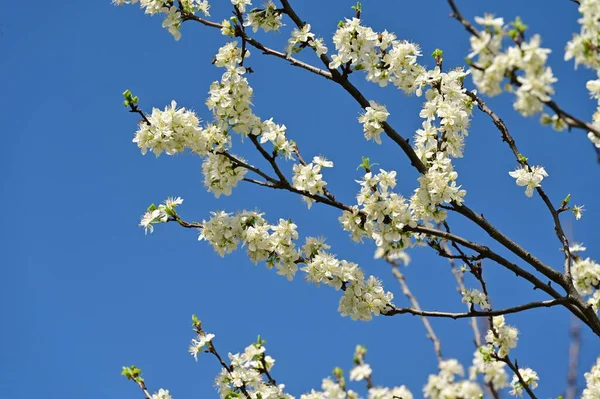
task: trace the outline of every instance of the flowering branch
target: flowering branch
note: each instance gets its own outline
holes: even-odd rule
[[[582,120],[574,116],[563,109],[554,101],[550,99],[546,100],[541,98],[539,100],[552,110],[571,128],[583,129],[584,131],[593,133],[598,138],[600,138],[600,130],[590,123]],[[463,17],[456,5],[454,0],[447,0],[453,12],[450,16],[458,21],[471,35],[479,38],[481,33],[467,20]],[[511,70],[507,75],[511,84],[517,87],[519,87],[523,84],[517,80],[514,70]],[[489,51],[493,52],[493,50],[486,46]]]

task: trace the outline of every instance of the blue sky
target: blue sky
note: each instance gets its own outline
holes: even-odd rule
[[[119,375],[122,365],[135,364],[142,368],[150,389],[169,388],[176,399],[217,396],[212,383],[219,366],[206,355],[196,364],[187,352],[191,313],[199,314],[207,330],[216,334],[216,347],[223,353],[240,351],[260,334],[266,339],[268,352],[278,360],[272,374],[295,395],[317,387],[336,365],[349,370],[355,344],[366,344],[377,385],[407,385],[418,398],[427,375],[436,371],[435,355],[418,318],[407,316],[377,319],[370,323],[352,321],[337,314],[338,292],[305,284],[300,278],[290,283],[261,265],[253,266],[241,251],[222,259],[192,232],[171,225],[161,226],[149,237],[137,225],[145,207],[173,195],[185,198],[179,213],[188,220],[203,220],[214,210],[261,209],[269,219],[293,218],[302,235],[325,235],[338,257],[358,262],[367,272],[381,277],[400,305],[407,305],[384,262],[372,260],[373,244],[355,244],[338,228],[338,212],[316,204],[310,212],[295,195],[240,185],[231,197],[216,199],[203,188],[199,159],[188,154],[175,157],[142,156],[131,141],[138,119],[123,108],[121,93],[127,88],[140,97],[142,108],[163,107],[173,98],[207,120],[210,116],[204,104],[210,82],[222,73],[210,61],[225,40],[214,30],[197,25],[184,25],[179,43],[160,27],[161,18],[144,16],[137,6],[115,8],[107,1],[31,1],[6,3],[0,19],[0,116],[6,141],[0,161],[4,213],[0,231],[4,254],[0,274],[0,354],[0,389],[7,398],[61,397],[112,398],[141,397],[135,386]],[[337,165],[324,173],[331,190],[346,203],[353,201],[361,156],[367,156],[385,168],[398,170],[399,190],[407,197],[415,187],[415,173],[397,146],[366,143],[356,119],[360,110],[350,97],[334,84],[254,52],[248,63],[256,71],[249,79],[255,90],[255,112],[285,125],[306,159],[323,153]],[[467,203],[508,235],[543,260],[559,267],[562,258],[549,216],[538,197],[529,199],[507,174],[517,165],[488,117],[476,111],[464,159],[456,161],[460,181],[467,190]],[[537,118],[525,119],[514,113],[510,94],[487,101],[504,119],[520,147],[533,164],[542,164],[550,174],[543,185],[556,204],[570,192],[575,203],[587,206],[582,221],[565,214],[565,227],[574,239],[588,244],[588,256],[599,259],[597,224],[600,169],[591,146],[581,131],[558,133],[538,125]],[[576,6],[571,2],[538,0],[470,3],[458,0],[467,18],[490,11],[510,20],[519,15],[551,50],[550,64],[558,78],[556,100],[581,118],[589,120],[596,107],[584,88],[592,72],[563,61],[563,47],[578,27]],[[386,29],[422,45],[424,55],[442,47],[447,68],[462,65],[468,50],[468,34],[450,17],[446,3],[437,1],[406,2],[366,0],[364,20],[376,30]],[[516,355],[521,365],[536,369],[541,377],[538,397],[558,397],[566,382],[569,314],[562,310],[541,309],[507,318],[522,330]],[[447,263],[426,249],[414,249],[412,263],[405,271],[407,280],[424,308],[463,311]],[[418,113],[422,99],[406,97],[393,88],[379,89],[358,76],[353,79],[369,98],[387,104],[392,125],[407,138],[421,125]],[[495,307],[545,298],[491,262],[485,266]],[[321,6],[317,1],[296,1],[298,12],[320,36],[331,37],[338,20],[351,15],[350,1],[337,0]],[[471,331],[465,321],[433,320],[445,356],[470,363],[473,349]],[[600,351],[598,339],[586,331],[583,336],[581,381]],[[457,233],[486,244],[492,243],[482,231],[456,218],[451,221]],[[283,48],[290,26],[280,34],[258,36],[274,47]],[[229,17],[228,2],[213,0],[213,20]],[[233,150],[253,156],[238,142]]]

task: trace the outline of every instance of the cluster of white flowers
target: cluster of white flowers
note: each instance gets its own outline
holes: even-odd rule
[[[221,399],[239,397],[244,390],[250,397],[266,399],[293,399],[293,396],[283,392],[285,385],[281,384],[277,385],[264,381],[263,376],[265,372],[269,372],[276,361],[271,356],[265,355],[266,348],[264,347],[263,341],[259,341],[246,347],[244,353],[228,354],[230,362],[229,369],[223,368],[215,379],[215,384],[219,392]]]
[[[525,384],[532,390],[537,388],[539,378],[536,372],[530,368],[524,368],[526,369],[519,368],[519,373]],[[511,386],[512,388],[509,393],[514,396],[519,396],[520,398],[523,394],[524,386],[520,381],[517,375],[515,374],[511,382]]]
[[[599,288],[600,282],[600,264],[597,263],[589,258],[584,259],[578,258],[573,264],[571,269],[573,281],[576,288],[581,295],[588,295],[592,294],[594,290]]]
[[[461,292],[462,296],[462,302],[470,305],[478,305],[484,310],[491,310],[491,306],[488,302],[487,297],[484,293],[476,289],[465,289]]]
[[[357,199],[358,206],[354,206],[351,211],[344,211],[339,219],[344,229],[350,232],[353,240],[358,242],[367,237],[373,239],[377,247],[376,257],[389,257],[393,258],[403,253],[403,249],[411,245],[411,233],[404,231],[405,226],[416,227],[416,222],[409,208],[409,204],[403,197],[392,190],[396,185],[396,172],[380,169],[378,174],[368,171],[361,181],[357,181],[361,186]]]
[[[548,175],[544,168],[540,166],[521,166],[514,171],[508,173],[510,176],[516,179],[516,184],[519,186],[525,186],[526,188],[525,195],[532,198],[534,188],[541,187],[541,183],[544,177],[548,177]]]
[[[482,346],[474,352],[473,364],[470,368],[470,379],[475,380],[478,374],[483,374],[485,383],[490,384],[497,390],[505,388],[508,384],[508,375],[505,369],[506,365],[505,363],[492,359],[490,355],[493,350],[488,346]]]
[[[417,63],[417,57],[421,54],[418,45],[405,41],[399,41],[394,34],[386,31],[379,33],[375,32],[369,27],[362,26],[359,18],[353,18],[341,23],[334,35],[333,40],[337,53],[332,55],[332,61],[329,66],[331,68],[346,67],[347,65],[354,70],[365,70],[367,74],[366,79],[376,83],[383,87],[390,82],[408,93],[414,92],[416,79],[425,69]]]
[[[227,69],[220,81],[211,84],[207,105],[213,113],[214,117],[219,123],[230,127],[233,131],[244,135],[251,134],[260,138],[261,143],[271,142],[277,155],[282,155],[288,159],[292,158],[295,147],[293,142],[289,141],[286,136],[286,125],[278,125],[271,119],[262,121],[259,117],[254,114],[251,108],[253,91],[245,77],[246,69],[238,65],[242,62],[242,50],[234,41],[226,44],[220,48],[215,58],[215,65]],[[243,58],[248,57],[250,53],[247,49]]]
[[[526,28],[519,19],[514,24],[515,28],[511,32],[514,38],[513,45],[503,51],[503,38],[509,36],[509,28],[505,26],[503,18],[495,18],[489,14],[484,17],[475,18],[476,22],[483,26],[484,30],[470,39],[472,51],[469,56],[472,60],[473,66],[471,70],[474,82],[480,92],[492,96],[500,94],[502,90],[501,85],[505,77],[514,77],[519,84],[516,93],[514,108],[524,116],[530,116],[540,113],[543,109],[543,102],[550,100],[550,96],[554,94],[552,84],[557,81],[552,72],[551,68],[546,66],[548,55],[552,50],[540,47],[541,40],[539,35],[533,35],[528,42],[517,38]],[[555,129],[564,125],[556,124]]]
[[[497,356],[501,358],[507,357],[511,349],[516,347],[518,338],[518,331],[516,328],[506,324],[504,316],[493,316],[493,324],[490,330],[488,330],[485,339],[488,344],[497,349]]]
[[[585,373],[586,387],[583,392],[581,399],[596,399],[600,398],[600,359],[599,357],[595,364],[589,372]]]
[[[373,139],[378,145],[382,143],[380,135],[383,131],[382,123],[386,121],[389,113],[384,105],[380,105],[373,101],[370,101],[370,106],[365,109],[366,112],[358,118],[359,122],[363,124],[364,135],[367,140]]]
[[[369,378],[372,372],[370,365],[365,363],[366,364],[363,364],[357,365],[352,368],[350,372],[349,377],[351,381],[360,381]]]
[[[251,0],[231,0],[232,5],[238,9],[241,13],[245,13],[246,11],[246,6],[248,5],[252,5]]]
[[[437,67],[420,75],[418,79],[416,94],[421,95],[423,88],[429,86],[425,94],[426,100],[420,113],[421,118],[425,119],[422,125],[422,129],[417,130],[414,139],[415,151],[427,168],[427,172],[419,178],[420,187],[416,189],[410,205],[417,219],[421,219],[428,225],[431,221],[442,222],[447,214],[437,206],[443,203],[455,202],[459,204],[463,202],[463,198],[466,193],[457,183],[458,175],[451,162],[451,158],[462,157],[464,146],[464,139],[467,134],[473,107],[473,102],[462,85],[467,74],[461,69],[454,70],[447,73],[442,72]]]
[[[587,82],[586,87],[589,91],[592,98],[596,99],[598,101],[598,105],[597,109],[592,118],[593,124],[595,128],[600,130],[600,79],[595,80],[591,80]],[[595,147],[600,148],[600,138],[590,131],[587,136],[588,136],[589,140],[593,143]],[[598,75],[600,78],[600,71],[598,71]],[[600,52],[600,48],[599,50],[594,52]]]
[[[160,390],[153,394],[152,394],[150,399],[172,399],[172,397],[169,392],[168,390],[162,389],[158,389]]]
[[[202,170],[204,177],[204,184],[208,189],[208,191],[213,193],[218,198],[223,194],[227,196],[231,195],[233,189],[244,177],[248,170],[238,165],[224,155],[210,153],[202,163]],[[244,162],[244,158],[236,157],[239,161]]]
[[[413,399],[414,397],[407,387],[403,385],[392,388],[380,387],[376,387],[369,389],[368,394],[368,399],[396,399],[400,398],[405,399]]]
[[[355,351],[353,359],[354,367],[350,371],[349,377],[351,381],[369,380],[372,373],[372,370],[369,364],[365,363],[365,356],[367,352],[367,348],[361,345],[357,345]]]
[[[592,307],[597,314],[598,310],[599,308],[600,310],[600,290],[596,290],[593,294],[588,300],[587,303],[592,306]]]
[[[143,216],[139,225],[145,229],[145,234],[149,231],[152,233],[154,228],[153,225],[159,223],[164,223],[168,221],[170,217],[174,217],[176,214],[175,208],[179,205],[183,203],[183,199],[179,197],[175,198],[168,198],[164,204],[161,204],[157,207],[153,204],[150,206]]]
[[[175,6],[171,0],[113,0],[112,3],[118,6],[125,4],[134,4],[139,2],[141,8],[145,9],[145,13],[150,15],[161,14],[165,15],[162,25],[165,28],[172,34],[175,40],[181,39],[180,27],[182,22],[182,15],[180,10]],[[194,14],[200,12],[205,15],[209,16],[210,5],[207,0],[181,0],[179,1],[185,13]]]
[[[311,24],[305,24],[300,28],[294,28],[292,31],[291,36],[288,40],[288,44],[286,48],[286,52],[289,56],[292,53],[297,53],[307,46],[311,47],[319,57],[327,52],[327,48],[323,39],[321,38],[315,38],[315,34],[311,32]]]
[[[580,64],[600,72],[600,39],[597,33],[600,29],[600,2],[597,0],[581,0],[579,3],[579,11],[582,16],[578,21],[581,25],[581,30],[579,34],[574,34],[572,40],[567,43],[565,54],[565,60],[574,59],[575,65],[575,69]],[[586,87],[590,92],[591,96],[599,101],[597,110],[592,119],[594,127],[600,130],[600,79],[587,81]],[[587,136],[597,148],[600,148],[600,138],[590,132]]]
[[[593,69],[600,69],[600,39],[597,32],[600,31],[600,3],[596,0],[579,0],[579,11],[582,16],[578,21],[581,26],[581,30],[579,34],[574,34],[572,40],[568,42],[565,51],[565,60],[574,59],[576,68],[580,63]]]
[[[300,399],[321,399],[326,398],[347,399],[359,399],[359,395],[355,392],[347,388],[342,369],[336,368],[332,373],[336,376],[335,381],[329,378],[324,379],[322,385],[323,392],[313,390],[308,394],[302,395]],[[369,380],[372,373],[371,367],[363,361],[366,353],[366,348],[360,345],[357,345],[353,360],[354,366],[350,371],[349,376],[350,381],[356,381]],[[368,391],[368,399],[392,399],[396,398],[409,399],[414,399],[412,394],[404,385],[391,388],[378,386],[370,387]]]
[[[251,26],[254,33],[255,32],[262,28],[265,32],[274,31],[278,31],[281,26],[283,26],[281,20],[283,15],[277,9],[277,7],[272,0],[269,0],[265,3],[263,8],[251,10],[248,14],[245,26]]]
[[[177,103],[173,100],[170,105],[165,107],[164,111],[156,108],[147,117],[149,124],[144,120],[140,121],[133,142],[137,144],[144,156],[150,150],[158,157],[163,151],[170,156],[188,149],[202,156],[213,150],[221,150],[227,148],[229,141],[227,134],[215,125],[209,125],[205,128],[200,127],[200,121],[194,112],[183,108],[177,108]]]
[[[212,218],[203,221],[199,239],[208,241],[218,254],[223,256],[234,251],[241,243],[247,250],[248,257],[255,263],[266,261],[269,268],[275,267],[278,274],[284,276],[291,281],[298,270],[298,263],[306,264],[300,270],[306,273],[306,280],[317,285],[324,284],[332,287],[337,290],[343,289],[344,293],[340,301],[338,309],[343,316],[349,316],[353,319],[367,320],[388,310],[392,305],[393,294],[384,290],[380,281],[372,276],[365,278],[364,273],[357,264],[339,259],[326,251],[329,247],[320,239],[308,237],[301,251],[297,248],[295,242],[298,238],[297,227],[293,222],[280,219],[278,225],[271,225],[263,217],[263,213],[244,211],[236,215],[222,212],[212,212]]]
[[[306,394],[301,395],[300,399],[320,399],[329,398],[334,399],[359,399],[359,395],[355,391],[348,389],[346,389],[337,382],[330,378],[326,378],[322,380],[321,391],[311,390],[311,392]]]
[[[344,72],[363,70],[367,72],[366,79],[385,86],[390,82],[407,93],[422,95],[424,87],[429,87],[426,92],[426,101],[420,115],[424,118],[423,129],[418,130],[414,140],[416,153],[429,170],[419,179],[420,185],[411,199],[410,206],[417,220],[421,219],[426,223],[444,221],[446,214],[437,206],[445,202],[453,202],[462,203],[462,199],[466,193],[456,182],[458,176],[450,160],[451,157],[462,157],[464,142],[473,106],[473,102],[463,87],[463,81],[467,73],[460,69],[444,73],[437,67],[429,71],[417,62],[417,57],[421,54],[418,46],[410,42],[397,40],[395,35],[386,31],[378,34],[369,27],[361,25],[361,19],[355,18],[339,24],[333,39],[338,54],[332,55],[331,69],[341,67]],[[382,124],[389,115],[385,107],[372,102],[360,119],[367,139],[372,139],[379,143]]]
[[[296,189],[304,191],[312,195],[320,195],[324,194],[324,189],[327,184],[322,178],[321,169],[324,167],[333,167],[333,162],[329,161],[323,157],[315,156],[312,162],[306,165],[296,164],[293,167],[293,185]],[[302,200],[306,202],[309,208],[311,207],[315,200],[303,195]]]
[[[429,375],[428,381],[423,390],[425,398],[436,399],[459,398],[479,398],[483,393],[481,387],[475,381],[465,380],[456,380],[457,376],[464,377],[464,370],[462,365],[455,359],[442,360],[439,364],[439,373],[436,375]]]
[[[356,263],[338,260],[335,256],[320,249],[306,261],[306,265],[300,269],[306,273],[306,280],[318,285],[322,283],[330,286],[337,290],[341,289],[345,290],[339,303],[338,310],[342,316],[349,316],[354,320],[362,320],[367,321],[371,320],[373,315],[379,315],[390,308],[393,298],[393,294],[384,290],[381,281],[370,275],[366,280],[363,272]],[[309,252],[304,254],[314,253],[312,247]]]
[[[192,339],[190,345],[189,350],[190,354],[194,357],[197,362],[198,356],[202,351],[208,350],[208,346],[212,340],[216,336],[213,334],[207,334],[202,332],[197,334],[196,338]]]
[[[389,309],[392,306],[393,294],[385,291],[380,280],[370,275],[368,279],[356,280],[346,288],[339,304],[338,310],[342,316],[349,316],[354,320],[370,321],[373,315],[377,316]]]

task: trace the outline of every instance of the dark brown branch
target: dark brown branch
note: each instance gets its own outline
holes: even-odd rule
[[[426,311],[410,308],[395,308],[385,313],[386,316],[390,316],[400,314],[410,314],[420,316],[457,319],[479,317],[487,317],[511,314],[520,312],[531,309],[546,307],[546,308],[565,304],[569,302],[569,299],[565,297],[546,301],[534,302],[529,303],[505,309],[488,311],[480,311],[474,310],[462,313],[456,313],[432,311]]]
[[[249,137],[252,142],[261,155],[267,160],[278,177],[281,183],[289,185],[289,183],[287,179],[280,169],[276,161],[276,157],[268,153],[260,143],[258,140],[257,136],[250,134]]]

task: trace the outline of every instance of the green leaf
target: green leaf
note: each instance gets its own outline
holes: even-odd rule
[[[528,158],[521,154],[518,154],[518,160],[521,164],[525,164],[528,160]]]

